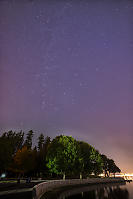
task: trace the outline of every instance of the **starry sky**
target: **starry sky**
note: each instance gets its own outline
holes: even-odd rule
[[[118,1],[110,0],[93,1],[83,0],[25,0],[21,1],[15,0],[1,0],[0,3],[0,133],[9,130],[22,130],[27,131],[31,129],[35,132],[34,143],[40,132],[53,138],[59,134],[71,135],[77,139],[86,141],[98,149],[103,153],[114,159],[123,172],[133,172],[132,144],[133,136],[133,92],[132,88],[133,78],[133,60],[132,56],[133,44],[133,2],[125,0]]]

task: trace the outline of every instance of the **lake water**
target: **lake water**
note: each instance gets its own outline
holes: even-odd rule
[[[62,199],[133,199],[133,182],[129,183],[125,183],[127,184],[122,183],[118,183],[105,185],[101,185],[85,187],[80,188],[71,190],[69,192],[69,190],[62,194],[59,198]]]

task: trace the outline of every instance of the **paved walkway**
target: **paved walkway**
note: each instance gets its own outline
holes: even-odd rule
[[[19,189],[14,189],[6,191],[0,191],[0,196],[5,195],[12,194],[21,193],[28,192],[32,191],[33,188],[21,188]],[[44,182],[47,180],[32,180],[31,183],[39,183]],[[21,184],[25,183],[25,180],[21,180]],[[12,183],[11,181],[10,183]]]
[[[14,194],[19,193],[32,191],[32,188],[25,188],[23,189],[18,189],[14,190],[2,191],[1,190],[0,195],[4,195],[11,194],[16,193]]]

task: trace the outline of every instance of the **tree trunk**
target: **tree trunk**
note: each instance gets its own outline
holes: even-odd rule
[[[105,177],[109,177],[109,174],[107,170],[105,170]]]
[[[105,169],[105,177],[107,177],[107,171]]]
[[[80,179],[82,179],[82,173],[80,173]]]
[[[63,180],[65,180],[65,171],[63,174]]]

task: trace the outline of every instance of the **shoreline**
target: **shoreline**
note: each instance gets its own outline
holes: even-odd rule
[[[54,197],[55,195],[54,191],[56,190],[56,194],[58,189],[59,190],[58,193],[61,189],[64,190],[65,190],[69,188],[80,187],[87,186],[107,184],[116,183],[125,183],[127,182],[123,179],[125,178],[92,178],[90,179],[85,179],[79,180],[81,179],[62,180],[55,180],[47,182],[41,183],[33,187],[32,196],[33,199],[43,199],[43,195],[45,195],[45,198],[49,198],[47,197],[50,193],[52,199],[52,192],[54,193]]]
[[[109,182],[108,183],[104,183],[90,184],[87,185],[87,184],[78,185],[68,186],[57,188],[54,189],[45,193],[44,192],[44,196],[43,194],[40,199],[64,199],[62,198],[67,197],[78,194],[82,192],[86,192],[94,190],[97,188],[110,187],[115,186],[119,186],[117,185],[121,186],[126,184],[126,182],[117,182],[113,183]]]

